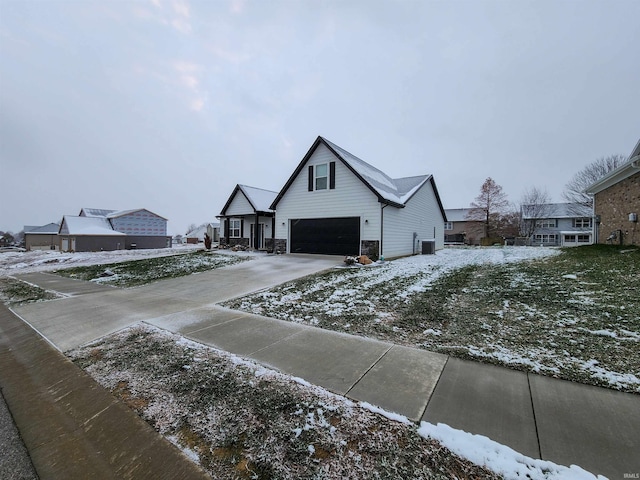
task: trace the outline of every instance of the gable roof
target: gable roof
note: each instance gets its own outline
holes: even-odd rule
[[[594,195],[608,188],[633,175],[640,172],[640,140],[639,140],[629,157],[626,163],[613,170],[603,177],[585,189],[585,193]]]
[[[250,204],[256,213],[273,213],[274,211],[271,205],[277,195],[277,192],[239,184],[237,184],[222,210],[220,215],[224,216],[228,208],[239,191],[240,191]]]
[[[313,144],[283,188],[277,195],[270,208],[275,210],[279,202],[319,145],[323,144],[358,178],[378,197],[378,201],[402,209],[410,199],[425,183],[430,182],[432,186],[442,214],[446,220],[446,215],[432,175],[425,175],[393,179],[380,170],[319,135]]]
[[[113,211],[107,215],[107,218],[111,219],[112,218],[116,218],[140,211],[145,211],[160,218],[164,220],[168,220],[167,219],[159,215],[144,208],[138,208],[136,209],[125,210],[117,211]]]
[[[472,209],[468,208],[459,208],[455,209],[445,209],[447,221],[454,222],[479,222],[475,219],[468,218],[470,213]],[[482,220],[479,221],[482,222]]]
[[[60,225],[56,223],[50,223],[43,226],[24,226],[24,234],[57,234],[59,230]]]
[[[59,234],[67,235],[85,235],[108,236],[126,236],[126,234],[113,230],[109,220],[103,217],[81,216],[64,216],[59,230]]]
[[[81,210],[79,214],[79,216],[88,217],[106,217],[111,213],[115,212],[115,210],[100,209],[90,208],[81,208]]]
[[[214,228],[219,228],[221,224],[217,223],[210,222],[202,224],[186,234],[185,235],[186,238],[199,238],[204,237],[204,235],[207,231],[209,227]]]
[[[79,216],[86,217],[114,218],[115,218],[140,211],[146,211],[164,220],[168,220],[167,219],[148,210],[144,208],[141,208],[117,211],[117,210],[102,209],[86,208],[82,208],[80,212]]]
[[[582,218],[591,217],[592,212],[590,207],[577,203],[549,203],[550,204],[538,205],[522,205],[522,218],[532,220],[563,218]]]

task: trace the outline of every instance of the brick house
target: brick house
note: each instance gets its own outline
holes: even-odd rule
[[[640,215],[640,141],[638,141],[627,162],[605,176],[586,189],[586,192],[594,196],[593,213],[596,219],[595,234],[597,243],[610,243],[624,245],[640,245],[640,232],[638,226],[638,219]]]

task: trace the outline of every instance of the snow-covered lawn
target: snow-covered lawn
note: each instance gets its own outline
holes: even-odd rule
[[[109,252],[92,252],[60,253],[52,251],[36,251],[20,253],[11,253],[0,255],[0,279],[3,275],[12,275],[37,271],[46,271],[73,278],[120,287],[128,287],[140,285],[163,279],[181,276],[231,265],[251,259],[249,254],[215,250],[208,251],[196,245],[169,249],[123,250]]]
[[[602,386],[633,392],[640,392],[640,360],[637,353],[640,338],[640,250],[605,249],[594,247],[567,250],[533,247],[501,247],[497,248],[459,248],[442,250],[433,255],[416,256],[367,267],[338,268],[334,271],[301,279],[246,297],[226,302],[225,306],[275,318],[371,337],[406,345]]]
[[[356,403],[298,379],[281,374],[235,356],[198,344],[156,328],[140,324],[68,353],[72,360],[136,411],[160,432],[218,479],[247,478],[342,478],[436,479],[471,478],[594,479],[593,475],[576,466],[570,468],[526,457],[487,438],[424,422],[419,427],[398,414],[391,414],[365,403]]]
[[[8,252],[0,253],[0,276],[36,272],[46,272],[65,268],[122,262],[147,258],[154,258],[192,252],[203,249],[201,245],[182,245],[171,248],[157,249],[123,250],[96,252],[60,252],[48,250],[35,250],[27,252]]]

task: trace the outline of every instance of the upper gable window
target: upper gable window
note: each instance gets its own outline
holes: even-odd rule
[[[309,165],[308,169],[309,173],[308,180],[308,191],[326,190],[328,189],[332,190],[336,188],[336,179],[335,181],[336,173],[336,162],[330,162],[327,164]]]
[[[315,190],[326,190],[328,187],[328,168],[327,164],[321,164],[315,166]]]

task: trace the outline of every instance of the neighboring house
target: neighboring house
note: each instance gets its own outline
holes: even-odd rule
[[[446,220],[444,229],[445,239],[445,244],[455,244],[480,245],[480,239],[486,236],[486,226],[485,222],[468,218],[472,209],[466,208],[460,208],[456,209],[445,209],[447,221]]]
[[[380,256],[391,258],[421,253],[423,240],[432,251],[444,247],[444,224],[446,217],[433,177],[429,175],[394,179],[338,146],[322,137],[318,137],[270,206],[276,211],[274,243],[275,250],[290,253],[303,253],[345,255],[366,254],[374,258]]]
[[[594,195],[593,214],[596,219],[595,237],[597,243],[611,243],[629,245],[640,245],[640,233],[638,229],[638,222],[640,215],[640,139],[626,162],[587,188],[585,192]]]
[[[24,240],[26,250],[59,250],[60,246],[58,235],[60,225],[56,223],[50,223],[43,226],[24,226]]]
[[[592,226],[592,215],[590,209],[578,204],[566,203],[544,204],[544,208],[532,205],[522,205],[521,210],[522,221],[534,223],[530,240],[530,245],[559,246],[570,246],[585,245],[593,243]],[[531,214],[535,211],[544,213],[541,214]]]
[[[59,231],[60,245],[61,251],[97,251],[104,250],[166,248],[171,246],[171,239],[167,234],[167,219],[145,209],[137,209],[120,211],[112,210],[83,208],[78,216],[64,216]]]
[[[98,251],[106,250],[107,251],[125,249],[127,235],[121,232],[115,231],[108,220],[103,217],[64,216],[61,223],[58,235],[60,239],[60,250],[64,252],[73,251],[73,252]]]
[[[231,246],[239,245],[258,250],[265,249],[273,250],[272,243],[274,227],[274,211],[270,206],[278,192],[237,184],[217,218],[221,219],[220,230],[220,244]]]
[[[201,225],[194,230],[190,232],[185,235],[187,245],[188,244],[195,244],[204,242],[205,234],[208,234],[211,239],[215,243],[219,242],[220,223],[206,223]]]

